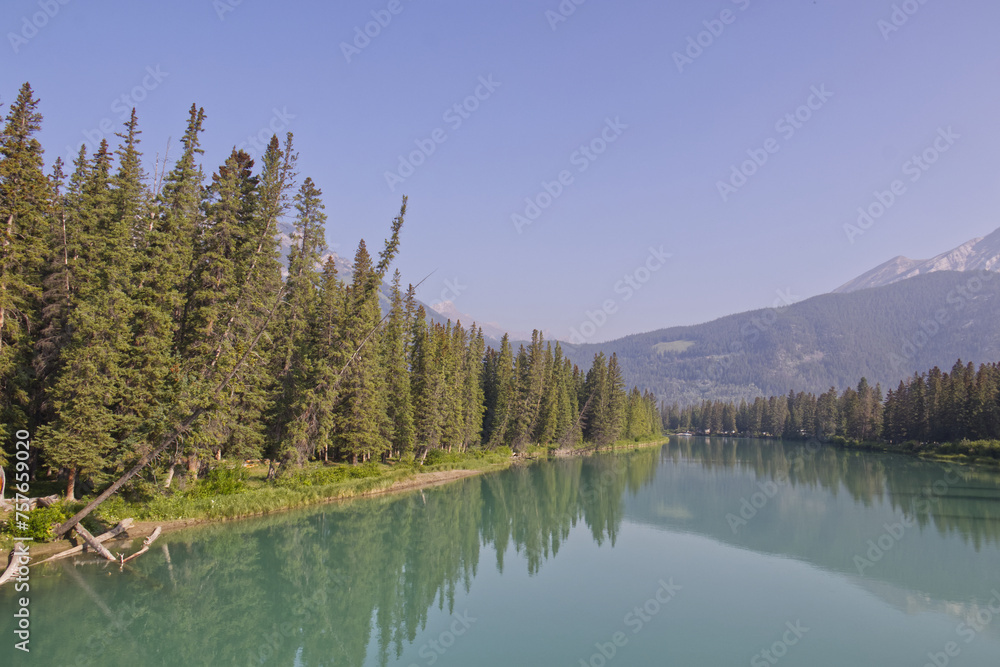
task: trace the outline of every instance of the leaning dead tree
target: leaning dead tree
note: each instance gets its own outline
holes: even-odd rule
[[[115,493],[130,479],[137,474],[147,465],[174,444],[183,433],[187,432],[197,419],[208,409],[203,403],[195,409],[182,423],[163,438],[159,445],[145,455],[128,471],[75,515],[53,530],[57,538],[61,537],[74,528],[97,507]],[[220,394],[235,376],[262,337],[284,296],[285,288],[281,287],[274,304],[248,348],[230,372],[213,391],[209,398],[213,399]]]
[[[205,405],[219,395],[236,375],[238,371],[248,358],[267,329],[273,316],[284,297],[286,287],[282,286],[273,305],[249,346],[230,372],[211,393],[208,400],[194,410],[182,423],[167,434],[156,447],[146,454],[128,471],[75,515],[54,529],[55,536],[60,538],[75,528],[85,540],[89,534],[79,526],[80,522],[102,503],[115,493],[133,477],[170,447],[174,445],[183,434],[187,432],[198,418],[208,409]],[[407,207],[407,197],[403,196],[399,215],[392,221],[391,236],[385,242],[385,248],[380,253],[380,260],[374,274],[380,282],[399,249],[399,232],[403,224]],[[333,387],[334,390],[341,384],[348,368],[371,338],[386,320],[387,316],[381,319],[364,338],[338,375]],[[367,289],[377,289],[377,284],[373,282]],[[101,546],[91,535],[96,547]]]

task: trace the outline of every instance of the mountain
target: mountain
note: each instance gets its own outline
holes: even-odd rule
[[[786,393],[790,390],[821,392],[833,386],[841,389],[855,385],[862,376],[886,389],[895,388],[901,379],[936,366],[949,370],[958,358],[976,363],[1000,361],[1000,275],[990,272],[974,273],[940,270],[876,288],[822,295],[778,309],[750,311],[694,326],[676,327],[631,336],[605,343],[574,346],[562,343],[567,356],[582,367],[588,367],[596,351],[618,355],[627,384],[654,391],[661,399],[687,404],[705,399],[735,399]]]
[[[928,260],[916,260],[901,256],[897,256],[837,288],[833,293],[846,293],[874,287],[883,286],[928,273],[943,271],[971,271],[984,270],[993,271],[1000,270],[1000,228],[988,235],[969,241],[952,250]]]
[[[504,335],[508,334],[511,341],[524,340],[531,340],[531,334],[523,332],[509,330],[494,322],[479,322],[472,316],[459,311],[452,301],[443,301],[431,305],[430,309],[444,319],[454,322],[460,321],[466,327],[474,323],[483,330],[483,334],[488,344],[498,345]]]

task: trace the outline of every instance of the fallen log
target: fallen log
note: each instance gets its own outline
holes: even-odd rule
[[[4,499],[0,498],[0,511],[13,511],[20,506],[26,506],[28,510],[32,510],[38,507],[48,507],[60,501],[58,495],[36,498],[29,498],[24,502],[18,504],[14,498]]]
[[[19,559],[16,548],[11,550],[7,567],[0,577],[0,585],[12,578],[17,569]]]
[[[161,533],[161,527],[157,526],[151,534],[143,541],[143,545],[141,549],[128,557],[129,558],[122,558],[121,565],[123,565],[129,561],[148,551],[151,544],[158,538]]]
[[[95,541],[102,543],[126,532],[133,524],[133,519],[127,518],[112,529],[94,538]],[[38,564],[58,560],[81,553],[84,549],[84,545],[79,545],[52,556]]]
[[[166,435],[156,447],[144,455],[134,466],[75,515],[54,529],[55,537],[61,537],[77,526],[91,511],[120,489],[127,481],[137,474],[148,464],[176,442],[185,433],[189,430],[198,417],[209,408],[204,404],[194,409],[182,423]],[[250,345],[226,377],[216,387],[210,396],[212,398],[220,394],[235,376],[265,332],[278,306],[283,302],[285,287],[282,287],[279,291],[275,302]]]
[[[81,524],[77,524],[74,529],[81,538],[85,541],[86,545],[107,559],[112,561],[116,560],[109,550],[99,542]]]

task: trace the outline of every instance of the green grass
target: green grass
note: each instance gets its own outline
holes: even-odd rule
[[[861,442],[838,436],[831,439],[831,443],[841,447],[866,449],[909,454],[931,459],[952,461],[962,463],[976,463],[1000,465],[1000,441],[988,440],[950,442],[946,443],[923,443],[912,441],[895,444],[890,444],[879,442]]]
[[[462,453],[433,450],[422,467],[411,459],[387,465],[373,462],[357,465],[312,463],[284,474],[270,482],[266,480],[267,466],[247,467],[222,463],[205,477],[181,490],[179,479],[175,481],[175,488],[165,493],[158,491],[149,483],[137,484],[131,494],[120,494],[108,499],[94,513],[88,529],[101,531],[127,518],[144,521],[197,520],[220,520],[259,515],[340,499],[346,499],[385,490],[396,482],[427,473],[463,469],[482,471],[497,470],[507,467],[511,461],[509,448],[499,448],[495,450],[472,450]],[[57,505],[67,517],[84,506],[85,499],[74,503]]]
[[[653,345],[653,349],[656,353],[661,354],[676,352],[677,353],[684,352],[694,345],[695,341],[678,340],[680,341],[663,342]]]
[[[665,434],[658,436],[647,436],[629,440],[619,440],[611,444],[602,446],[598,449],[603,452],[608,451],[625,451],[638,449],[644,447],[653,446],[666,443],[670,438]],[[593,443],[584,443],[574,446],[573,450],[580,451],[586,451],[595,449]]]

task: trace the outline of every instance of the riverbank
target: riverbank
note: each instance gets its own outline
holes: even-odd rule
[[[656,446],[660,446],[668,443],[670,436],[663,436],[646,440],[636,441],[619,441],[612,444],[598,447],[593,445],[582,445],[570,448],[550,450],[552,455],[558,457],[584,456],[601,453],[636,451],[640,449]]]
[[[945,462],[974,465],[1000,466],[1000,441],[964,441],[956,443],[920,443],[912,442],[893,444],[869,441],[860,441],[836,436],[826,441],[812,440],[824,446],[829,446],[847,450],[881,452],[908,455],[931,461]],[[669,434],[673,436],[680,436],[749,438],[793,442],[808,442],[800,439],[788,440],[783,438],[763,435],[725,434],[715,435],[700,435],[684,432]]]
[[[224,506],[219,508],[220,513],[214,516],[181,517],[175,518],[149,518],[137,520],[129,530],[127,538],[106,543],[114,552],[116,544],[122,550],[133,540],[148,537],[158,525],[166,533],[193,526],[237,520],[300,508],[311,505],[392,494],[434,487],[488,472],[504,469],[517,462],[513,459],[506,465],[491,464],[474,469],[463,468],[422,472],[380,478],[367,485],[349,484],[337,485],[339,489],[325,489],[329,495],[323,495],[324,488],[317,489],[309,495],[313,502],[300,502],[272,508],[267,510],[226,515]],[[76,546],[75,540],[63,539],[58,541],[31,544],[32,560],[36,562]],[[118,512],[137,508],[123,503],[112,512],[95,512],[98,523],[109,527],[126,517],[117,517]],[[6,567],[13,540],[5,536],[0,545],[2,552],[0,559],[0,570]],[[144,512],[131,512],[142,516]]]
[[[126,538],[107,543],[110,549],[125,550],[131,541],[149,536],[158,525],[164,533],[195,526],[249,518],[326,503],[392,494],[438,486],[476,475],[502,470],[555,456],[584,456],[602,453],[631,451],[665,444],[670,438],[662,437],[641,441],[621,441],[598,448],[582,446],[562,450],[534,447],[514,457],[507,449],[491,452],[456,454],[440,453],[425,467],[403,464],[354,466],[313,464],[276,483],[266,482],[267,466],[259,465],[237,470],[221,467],[235,475],[234,479],[212,479],[200,481],[189,490],[171,495],[156,495],[146,501],[129,502],[120,496],[112,497],[98,508],[85,522],[92,533],[103,532],[128,517],[135,521]],[[32,543],[32,558],[35,562],[75,546],[75,540],[64,540]],[[4,563],[14,541],[8,535],[0,538],[0,562]],[[83,506],[83,500],[64,508],[67,516]]]

